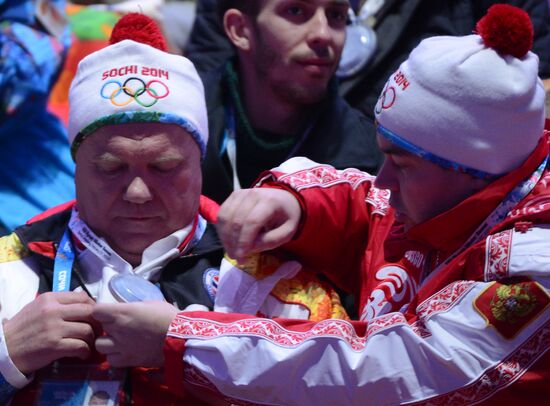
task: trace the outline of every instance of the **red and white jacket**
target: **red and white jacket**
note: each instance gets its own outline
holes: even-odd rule
[[[305,266],[322,271],[334,282],[359,297],[361,321],[325,320],[317,323],[285,319],[270,320],[235,314],[201,313],[180,313],[170,327],[166,342],[167,378],[172,388],[194,388],[206,397],[221,398],[236,404],[320,405],[473,404],[485,402],[505,404],[543,404],[549,400],[550,362],[550,173],[546,168],[532,191],[483,237],[458,254],[454,255],[475,230],[520,182],[530,178],[550,151],[548,133],[522,167],[496,181],[447,212],[409,230],[406,236],[394,221],[394,213],[388,204],[389,192],[373,187],[374,176],[352,169],[341,171],[296,157],[275,169],[261,180],[262,187],[286,187],[298,196],[304,211],[304,221],[298,237],[286,246]]]

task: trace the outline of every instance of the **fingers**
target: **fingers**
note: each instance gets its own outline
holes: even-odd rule
[[[74,338],[65,338],[60,340],[56,350],[55,351],[55,356],[52,357],[52,360],[67,357],[74,357],[82,359],[86,359],[91,355],[93,346],[82,340]]]
[[[237,244],[243,224],[246,220],[246,214],[251,211],[256,203],[255,196],[247,191],[240,190],[232,193],[228,199],[223,203],[218,214],[217,230],[221,240],[226,250],[233,258],[238,247]]]
[[[95,341],[95,346],[96,350],[105,355],[119,352],[117,348],[117,346],[114,340],[111,336],[100,336],[102,337],[98,337]]]
[[[92,316],[94,308],[94,305],[89,303],[73,303],[64,305],[60,309],[60,315],[63,320],[68,321],[84,321],[90,323],[94,321]]]
[[[48,292],[39,296],[41,297],[43,296],[49,299],[51,297],[55,299],[58,303],[63,304],[74,304],[78,303],[87,304],[93,304],[95,303],[93,299],[89,297],[87,293],[82,291],[80,292],[76,292],[70,291],[72,292]]]
[[[118,313],[118,309],[120,304],[98,303],[93,307],[92,317],[96,320],[102,323],[112,323],[116,321],[116,316]]]
[[[248,189],[234,192],[222,206],[218,216],[218,233],[229,256],[239,261],[244,260],[246,256],[252,253],[275,248],[289,241],[296,233],[301,215],[301,208],[296,198],[289,191],[278,189]]]
[[[281,244],[281,240],[277,240],[275,237],[285,234],[282,231],[277,232],[280,228],[279,223],[285,219],[277,219],[277,212],[274,212],[269,206],[262,204],[256,204],[247,214],[247,218],[243,222],[239,235],[235,238],[236,242],[234,254],[236,260],[241,261],[249,254],[275,248]],[[274,236],[268,240],[265,240],[266,233]]]
[[[288,221],[279,227],[271,230],[259,235],[257,240],[254,246],[254,250],[259,252],[273,249],[291,240],[296,232],[297,223],[295,224],[289,221]]]
[[[28,305],[34,309],[31,312],[37,311],[39,316],[45,319],[60,319],[68,321],[92,321],[91,315],[95,302],[84,292],[49,292],[41,295],[34,301]]]
[[[63,331],[61,331],[62,338],[66,338],[82,340],[90,346],[92,346],[95,340],[96,335],[95,335],[93,327],[90,324],[77,322],[69,322],[63,324]]]
[[[122,352],[118,347],[116,343],[112,337],[108,336],[102,336],[97,339],[95,343],[95,347],[97,351],[105,355],[108,362],[112,367],[119,367],[134,366],[128,359],[127,355]]]

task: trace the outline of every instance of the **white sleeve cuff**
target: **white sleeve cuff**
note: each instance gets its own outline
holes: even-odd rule
[[[18,389],[22,388],[30,383],[33,378],[32,374],[29,378],[20,372],[11,359],[9,355],[5,340],[3,328],[3,324],[4,323],[0,322],[0,373],[9,384]]]

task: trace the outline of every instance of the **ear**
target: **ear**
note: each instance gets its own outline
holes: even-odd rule
[[[246,51],[250,50],[251,36],[251,23],[250,18],[239,10],[235,9],[228,9],[224,15],[223,22],[225,33],[228,38],[238,50]]]

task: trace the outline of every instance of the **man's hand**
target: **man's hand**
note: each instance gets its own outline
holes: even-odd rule
[[[241,262],[250,254],[273,249],[291,240],[297,232],[301,217],[301,207],[297,199],[290,192],[279,189],[263,189],[246,189],[233,192],[228,199],[224,202],[219,211],[217,229],[223,244],[229,256]]]
[[[152,302],[143,302],[107,304],[97,304],[92,315],[97,321],[101,322],[106,335],[98,338],[95,343],[96,350],[106,355],[110,365],[116,367],[131,367],[135,366],[148,367],[162,367],[164,363],[164,354],[163,349],[165,337],[171,322],[180,310],[166,302]]]
[[[94,330],[92,326],[93,320],[91,316],[94,306],[94,301],[84,292],[48,292],[41,295],[27,305],[11,319],[4,321],[3,327],[7,348],[11,359],[17,368],[24,374],[29,374],[63,357],[76,357],[84,359],[90,355],[95,337]]]

